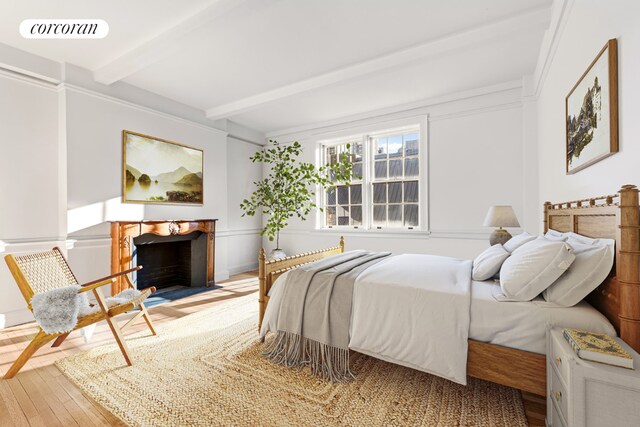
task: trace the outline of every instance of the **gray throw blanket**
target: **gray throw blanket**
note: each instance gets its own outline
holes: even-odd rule
[[[267,350],[265,356],[274,362],[290,367],[309,365],[313,374],[334,381],[348,381],[354,378],[349,368],[349,336],[354,282],[359,274],[370,266],[389,256],[391,252],[377,253],[366,251],[351,251],[305,265],[289,272],[283,291],[283,297],[277,323],[277,334],[275,339]]]

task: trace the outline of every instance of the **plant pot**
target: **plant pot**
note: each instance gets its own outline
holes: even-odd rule
[[[268,256],[268,260],[272,260],[279,259],[287,257],[287,255],[282,249],[278,248],[271,250]]]

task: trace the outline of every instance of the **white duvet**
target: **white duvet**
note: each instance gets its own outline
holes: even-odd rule
[[[406,254],[390,257],[365,270],[355,281],[349,348],[374,357],[437,375],[466,385],[467,343],[469,332],[471,294],[470,290],[472,261],[444,257]],[[274,332],[281,300],[281,287],[276,285],[285,278],[281,277],[276,283],[271,292],[260,335],[264,336],[268,330]],[[429,337],[416,340],[416,336]]]

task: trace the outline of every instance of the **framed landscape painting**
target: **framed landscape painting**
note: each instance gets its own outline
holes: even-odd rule
[[[188,204],[203,205],[203,151],[198,149],[170,141],[124,130],[123,135],[123,202],[134,203],[179,204]]]
[[[613,154],[618,152],[618,96],[617,67],[617,39],[611,39],[603,48],[573,88],[566,98],[566,174],[572,174],[589,166]]]

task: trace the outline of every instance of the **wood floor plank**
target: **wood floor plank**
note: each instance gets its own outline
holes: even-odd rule
[[[75,403],[90,419],[91,425],[98,426],[107,426],[111,425],[105,416],[96,408],[91,400],[86,396],[73,384],[63,375],[56,378],[57,386],[65,390],[72,398]]]
[[[4,415],[0,420],[0,425],[5,426],[29,426],[28,420],[21,408],[8,383],[3,380],[0,384],[0,413]]]
[[[542,427],[546,426],[546,401],[545,397],[526,392],[522,392],[522,397],[526,415],[530,427]]]
[[[38,403],[33,403],[40,412],[42,408],[49,408],[53,413],[62,426],[73,426],[78,425],[70,413],[62,404],[60,394],[50,388],[46,381],[44,381],[40,374],[35,368],[26,372],[21,372],[21,382],[30,395],[37,395]]]
[[[22,386],[20,381],[16,378],[8,380],[3,381],[10,386],[13,395],[16,399],[22,411],[28,419],[30,419],[38,416],[38,411],[32,402],[30,398]]]

